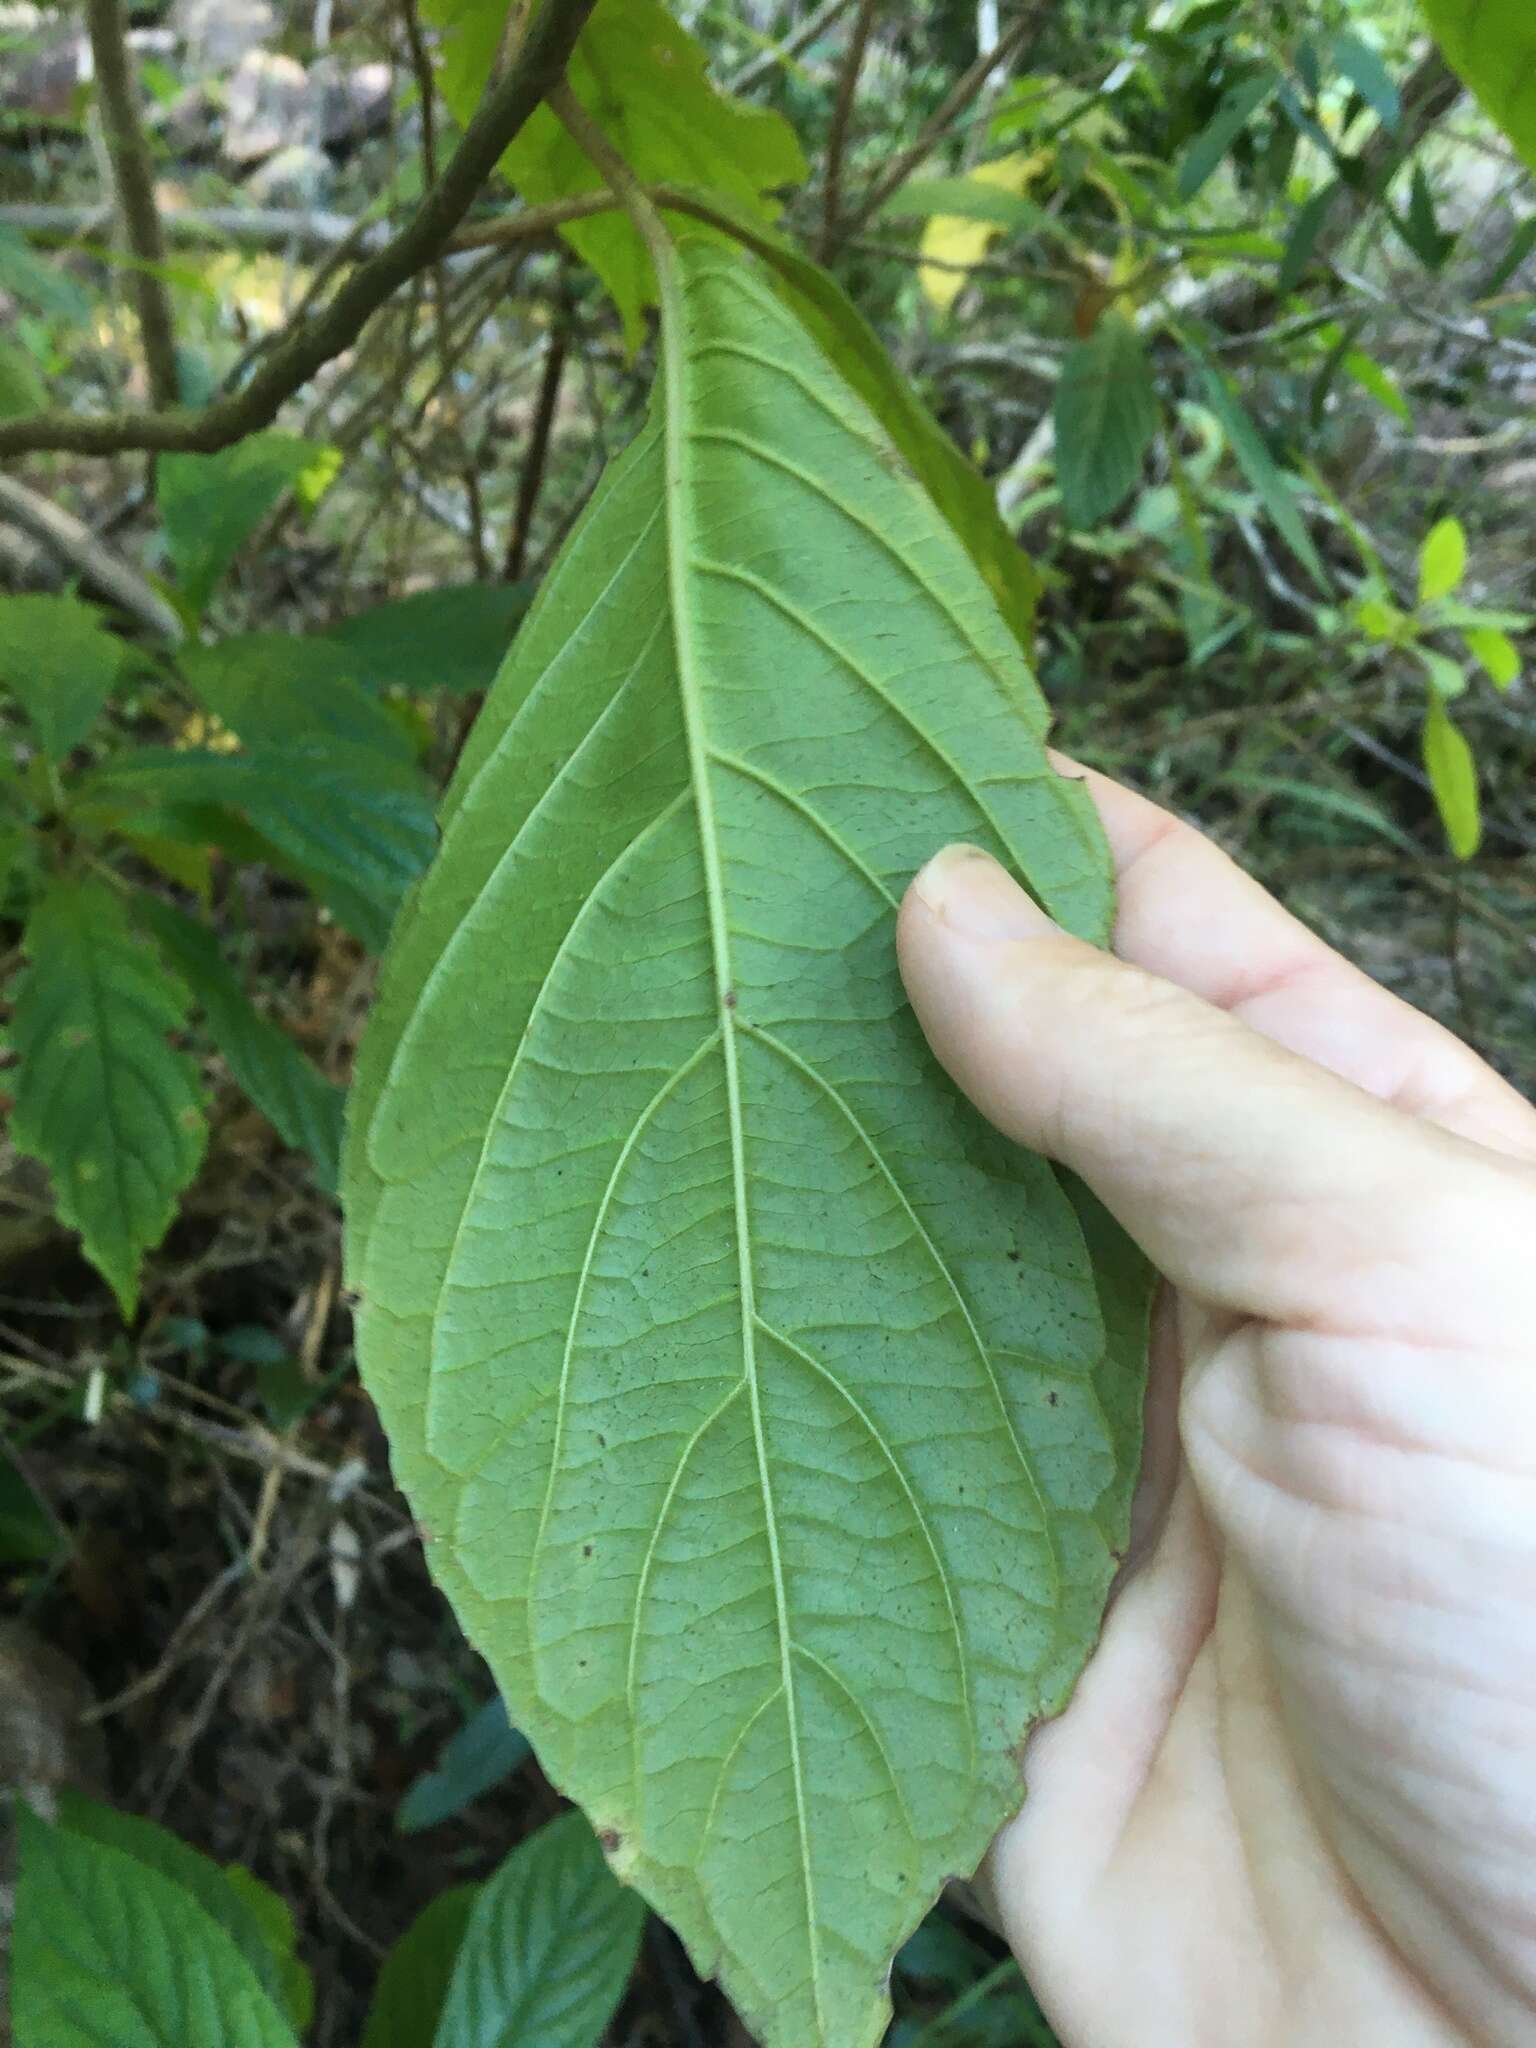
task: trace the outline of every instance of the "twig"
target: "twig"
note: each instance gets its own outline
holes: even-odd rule
[[[0,474],[0,518],[34,536],[77,574],[83,586],[96,595],[108,599],[139,622],[155,638],[174,645],[184,639],[184,626],[172,608],[127,564],[96,538],[79,519],[13,478]]]
[[[54,413],[24,415],[0,424],[0,455],[53,450],[96,455],[138,450],[213,452],[269,424],[283,403],[327,363],[351,346],[369,319],[399,287],[443,251],[508,145],[558,78],[596,0],[549,0],[530,30],[515,68],[482,104],[437,185],[427,192],[408,225],[350,275],[327,306],[287,333],[243,389],[197,410],[175,410],[77,419]]]
[[[1045,8],[1038,6],[1029,9],[1005,32],[992,50],[982,52],[958,81],[906,151],[902,152],[872,184],[842,224],[841,238],[859,234],[877,214],[887,199],[912,175],[937,142],[978,95],[993,71],[1020,50],[1043,27]]]
[[[842,178],[849,127],[859,79],[878,0],[861,0],[842,63],[826,152],[823,191],[823,221],[817,250],[821,260],[825,262],[837,245],[842,196]]]
[[[160,271],[166,257],[156,206],[149,149],[138,115],[131,61],[126,44],[126,17],[122,0],[87,0],[86,15],[104,134],[126,241],[137,265],[130,280],[142,340],[151,399],[156,406],[175,406],[178,392],[174,331],[168,294]]]
[[[520,475],[514,517],[503,570],[504,581],[517,582],[524,572],[533,519],[543,481],[568,346],[569,320],[562,294],[546,350],[535,410]]]
[[[727,90],[735,95],[745,93],[780,65],[789,62],[828,28],[853,4],[853,0],[826,0],[826,4],[815,10],[781,43],[764,50],[726,80]]]

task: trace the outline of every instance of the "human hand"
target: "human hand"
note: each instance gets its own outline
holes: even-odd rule
[[[1119,867],[1118,961],[1059,931],[988,857],[949,848],[918,876],[901,908],[899,957],[910,998],[938,1057],[982,1111],[1008,1135],[1067,1164],[1087,1181],[1166,1276],[1148,1398],[1148,1449],[1128,1568],[1069,1708],[1030,1738],[1025,1807],[994,1847],[989,1876],[1001,1916],[1034,1988],[1070,2048],[1409,2048],[1536,2043],[1536,1112],[1465,1047],[1332,953],[1199,834],[1102,777],[1088,777]]]

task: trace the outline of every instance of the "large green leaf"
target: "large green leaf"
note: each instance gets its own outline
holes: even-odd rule
[[[1074,344],[1064,361],[1054,403],[1056,471],[1066,515],[1074,526],[1091,526],[1114,512],[1140,477],[1144,458],[1158,426],[1158,403],[1145,347],[1131,320],[1111,310],[1102,316],[1091,336]]]
[[[61,1219],[80,1232],[84,1253],[109,1281],[126,1316],[135,1306],[142,1253],[160,1241],[202,1156],[206,1134],[196,1067],[167,1040],[186,1021],[188,994],[133,930],[118,895],[99,882],[59,881],[38,901],[27,923],[24,941],[29,963],[17,988],[11,1037],[20,1057],[10,1131],[16,1146],[48,1166]]]
[[[25,708],[44,752],[57,762],[84,739],[117,679],[125,644],[108,631],[96,609],[69,596],[28,594],[0,597],[0,684],[9,688]]]
[[[1536,170],[1536,10],[1529,0],[1423,0],[1426,16],[1446,59],[1518,149],[1527,163]]]
[[[157,898],[141,897],[136,907],[168,958],[185,979],[234,1080],[287,1144],[310,1155],[318,1184],[334,1193],[338,1179],[344,1091],[322,1074],[283,1030],[258,1011],[225,961],[212,931]]]
[[[461,1943],[433,2048],[596,2048],[622,1995],[635,1959],[644,1913],[640,1899],[613,1879],[586,1819],[573,1812],[549,1824],[515,1850],[479,1892]]]
[[[355,1085],[345,1186],[362,1361],[440,1578],[550,1775],[585,1805],[613,1855],[772,2044],[864,2048],[881,2034],[887,1961],[949,1873],[972,1868],[1019,1795],[1017,1746],[1032,1719],[1060,1707],[1093,1636],[1123,1534],[1138,1434],[1145,1274],[1084,1193],[996,1136],[941,1077],[905,1004],[894,964],[893,910],[910,873],[944,840],[969,837],[1012,864],[1064,924],[1103,942],[1112,916],[1109,864],[1090,802],[1045,760],[1046,708],[978,572],[888,439],[746,257],[689,240],[663,267],[663,373],[653,421],[611,472],[545,586],[467,748],[447,801],[441,855],[400,920]]]
[[[1026,653],[1032,641],[1034,611],[1041,587],[1039,576],[1000,516],[992,485],[963,454],[894,365],[875,332],[833,276],[798,250],[791,241],[712,198],[708,208],[763,260],[780,295],[840,376],[852,387],[920,481],[983,575],[994,599]]]
[[[17,2042],[25,2048],[244,2048],[295,2048],[295,2039],[250,1964],[228,1932],[176,1878],[118,1847],[65,1828],[51,1828],[23,1809],[19,1817],[20,1864],[11,1965],[12,2016]]]
[[[695,187],[719,196],[758,221],[770,220],[777,209],[762,196],[773,188],[800,183],[808,170],[795,134],[781,116],[724,95],[709,81],[706,53],[658,0],[600,0],[568,66],[568,85],[643,181]],[[656,298],[651,263],[640,237],[624,215],[614,212],[566,226],[563,236],[604,281],[619,306],[631,347],[641,338],[641,308]],[[535,205],[602,186],[602,178],[550,109],[541,107],[529,118],[502,161],[525,200]],[[501,0],[429,0],[426,13],[445,27],[444,93],[462,120],[483,89],[507,13]]]

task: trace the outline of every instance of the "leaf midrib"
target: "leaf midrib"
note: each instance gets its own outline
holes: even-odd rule
[[[699,828],[727,1098],[739,1280],[742,1352],[772,1575],[806,1917],[811,1999],[819,2037],[825,2038],[816,1907],[812,1876],[787,1597],[757,1371],[755,1278],[752,1261],[739,1057],[730,936],[720,864],[711,757],[698,656],[694,641],[688,577],[693,558],[691,436],[687,430],[687,349],[683,294],[672,242],[652,215],[651,252],[658,279],[660,308],[666,556],[681,709]]]

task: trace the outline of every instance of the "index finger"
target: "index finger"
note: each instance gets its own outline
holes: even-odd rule
[[[1454,1035],[1395,996],[1333,950],[1197,829],[1107,776],[1054,753],[1059,772],[1085,782],[1110,842],[1119,893],[1114,949],[1119,956],[1188,989],[1280,1043],[1398,1107],[1502,1152],[1536,1158],[1536,1110]]]

